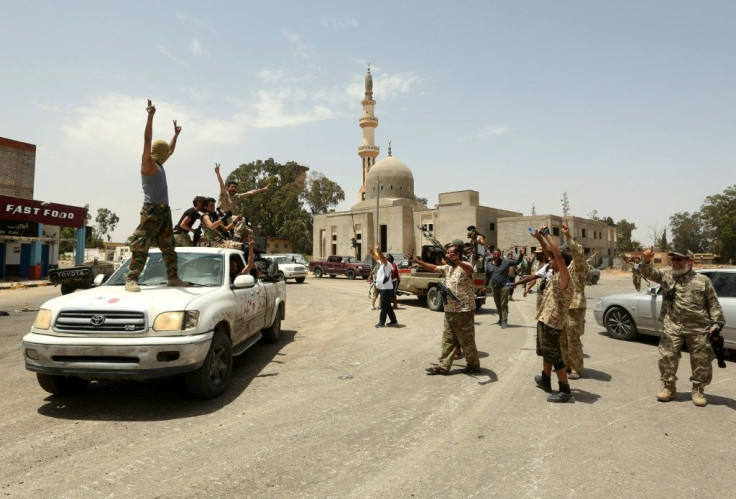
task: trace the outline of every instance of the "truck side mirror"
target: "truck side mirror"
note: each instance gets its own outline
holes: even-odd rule
[[[105,282],[106,278],[106,274],[99,274],[94,278],[93,283],[93,287],[97,287],[101,285]]]

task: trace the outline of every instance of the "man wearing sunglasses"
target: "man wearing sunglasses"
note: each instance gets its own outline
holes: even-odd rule
[[[662,304],[659,321],[663,323],[663,330],[658,348],[659,358],[659,366],[663,387],[657,395],[658,400],[664,402],[676,399],[676,376],[683,342],[687,343],[691,364],[692,402],[700,408],[707,404],[703,389],[712,381],[712,364],[714,353],[709,340],[710,335],[718,334],[725,323],[724,315],[714,288],[709,278],[692,270],[693,253],[685,248],[668,253],[671,260],[671,268],[664,270],[655,269],[650,263],[654,255],[653,247],[642,252],[643,262],[640,267],[642,277],[661,284]]]

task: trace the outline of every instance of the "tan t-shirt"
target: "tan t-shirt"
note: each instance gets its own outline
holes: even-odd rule
[[[460,266],[453,267],[449,265],[439,265],[436,269],[446,277],[445,284],[458,297],[460,301],[448,296],[444,309],[447,312],[466,312],[475,310],[475,297],[472,277],[468,276],[464,269]]]

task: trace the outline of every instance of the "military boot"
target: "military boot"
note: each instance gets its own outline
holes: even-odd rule
[[[549,393],[552,392],[551,383],[551,377],[542,372],[541,375],[537,375],[534,379],[538,387]]]
[[[661,390],[657,393],[657,400],[662,402],[666,402],[676,399],[676,388],[675,381],[669,381],[667,382],[663,382],[663,386]]]
[[[176,278],[169,278],[167,281],[167,286],[174,287],[186,287],[188,284],[180,279],[179,277],[174,277]]]
[[[126,280],[125,286],[125,290],[129,292],[139,292],[141,291],[140,287],[136,281],[132,280]]]
[[[692,389],[692,400],[695,405],[699,407],[703,407],[707,405],[707,401],[704,395],[704,388],[702,384],[693,384]]]

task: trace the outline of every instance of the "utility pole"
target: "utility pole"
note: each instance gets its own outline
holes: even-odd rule
[[[377,192],[376,199],[376,231],[375,240],[376,244],[380,243],[379,237],[380,233],[380,225],[379,210],[380,202],[379,204],[380,198],[380,177],[376,176],[376,194]]]

